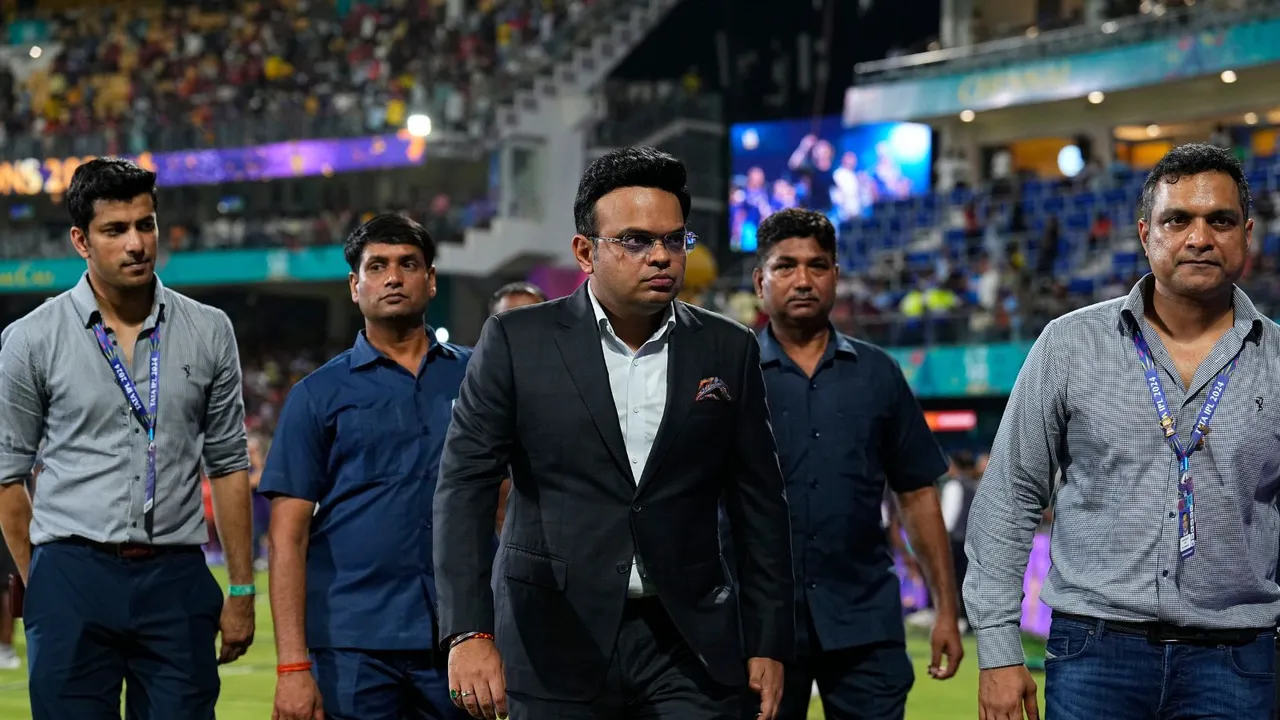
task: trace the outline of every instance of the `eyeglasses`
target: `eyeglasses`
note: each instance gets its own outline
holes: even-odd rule
[[[638,233],[628,234],[620,238],[592,236],[588,238],[593,241],[601,241],[616,244],[629,254],[638,255],[650,252],[656,244],[661,243],[666,251],[672,254],[685,254],[693,249],[697,241],[697,234],[687,231],[679,231],[661,237]]]

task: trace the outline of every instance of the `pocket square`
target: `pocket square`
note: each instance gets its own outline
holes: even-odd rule
[[[725,384],[720,378],[713,376],[700,381],[695,398],[695,402],[711,399],[715,400],[730,401],[731,397]]]

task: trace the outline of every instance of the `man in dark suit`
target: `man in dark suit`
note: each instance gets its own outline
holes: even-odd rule
[[[434,506],[434,551],[442,643],[450,649],[450,688],[474,717],[502,717],[509,706],[515,718],[738,720],[750,686],[759,697],[761,718],[773,719],[781,692],[782,664],[794,646],[794,596],[788,511],[764,394],[757,341],[742,325],[675,300],[694,235],[685,231],[690,202],[682,163],[652,148],[626,148],[593,161],[582,178],[575,203],[574,256],[590,280],[567,298],[509,311],[487,320],[462,386],[444,449]],[[492,586],[487,558],[498,488],[510,464],[512,494]],[[717,506],[722,498],[733,529],[740,583],[737,594],[727,579],[717,534]]]

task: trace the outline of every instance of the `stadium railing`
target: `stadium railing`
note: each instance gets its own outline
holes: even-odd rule
[[[966,45],[863,62],[855,65],[855,82],[859,84],[964,72],[1037,58],[1087,51],[1140,42],[1175,33],[1196,33],[1244,22],[1257,21],[1280,15],[1280,3],[1276,0],[1211,0],[1186,7],[1168,9],[1161,14],[1151,13],[1107,20],[1099,24],[1085,24]]]

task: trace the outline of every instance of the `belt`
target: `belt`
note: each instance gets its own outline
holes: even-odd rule
[[[1275,628],[1217,629],[1190,628],[1161,622],[1139,622],[1104,620],[1066,613],[1055,612],[1053,617],[1096,626],[1101,621],[1104,631],[1123,635],[1143,637],[1153,644],[1179,644],[1199,646],[1241,646],[1255,642],[1263,635],[1276,633]]]
[[[199,553],[202,549],[197,545],[157,545],[137,543],[101,543],[77,536],[73,536],[52,542],[90,548],[109,555],[126,559],[143,559],[168,554]]]

